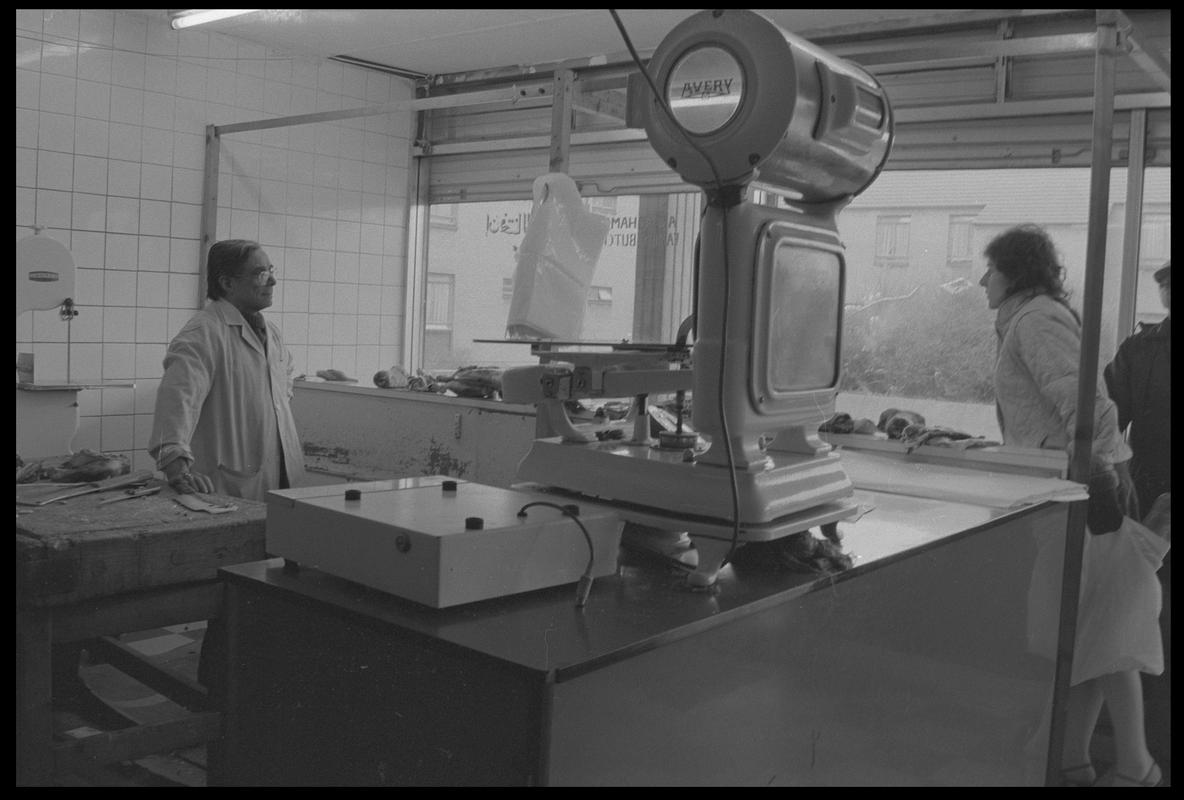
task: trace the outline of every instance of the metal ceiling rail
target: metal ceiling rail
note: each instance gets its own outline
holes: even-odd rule
[[[1097,33],[1083,33],[996,40],[959,42],[941,46],[913,47],[898,47],[886,46],[881,43],[866,47],[837,46],[832,49],[836,55],[855,62],[870,69],[875,67],[877,59],[891,59],[893,63],[906,62],[930,62],[937,68],[944,59],[963,59],[974,56],[1009,57],[1039,56],[1078,52],[1091,53],[1096,49]]]
[[[905,107],[894,112],[897,123],[909,123],[1013,117],[1035,117],[1065,114],[1087,113],[1092,111],[1095,102],[1089,97],[1042,100],[1014,101],[969,104],[953,104],[925,107]],[[1170,95],[1163,93],[1137,93],[1114,96],[1113,101],[1116,110],[1171,108]]]
[[[1036,117],[1091,113],[1094,104],[1091,97],[1017,101],[901,108],[894,112],[898,124],[1018,117]],[[552,137],[549,133],[530,136],[479,140],[415,146],[415,156],[437,156],[517,150],[544,149],[552,147]],[[588,146],[643,141],[647,138],[644,129],[623,128],[610,130],[570,133],[571,146]],[[1115,96],[1114,107],[1118,111],[1171,108],[1171,97],[1165,93],[1138,93]]]
[[[544,88],[532,87],[528,90],[515,85],[483,91],[398,101],[380,105],[280,117],[214,126],[216,136],[220,135],[273,128],[334,121],[408,111],[418,112],[432,109],[507,103],[522,108],[540,105],[549,105],[551,101]]]
[[[1059,9],[1047,10],[1003,9],[999,10],[962,10],[954,12],[938,12],[925,16],[794,31],[798,35],[842,57],[844,47],[857,47],[858,41],[881,38],[887,35],[909,35],[959,31],[1003,21],[1035,21],[1074,18],[1090,19],[1094,15],[1091,9]],[[515,80],[548,79],[554,72],[571,69],[584,75],[591,71],[633,69],[634,65],[630,53],[622,51],[593,56],[527,65],[517,65],[432,75],[424,81],[425,91],[434,91]],[[647,62],[654,51],[650,48],[637,51],[643,62]],[[872,45],[869,49],[883,49],[881,45]]]
[[[801,37],[834,52],[835,48],[862,40],[882,39],[886,36],[927,35],[979,28],[998,23],[1033,22],[1063,19],[1081,19],[1085,25],[1091,23],[1094,17],[1093,9],[989,9],[981,10],[940,11],[922,16],[855,23],[795,31]]]

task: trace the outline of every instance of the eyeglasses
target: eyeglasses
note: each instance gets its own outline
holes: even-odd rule
[[[256,286],[266,286],[273,279],[277,278],[278,274],[274,266],[267,268],[260,268],[250,273],[237,275],[237,277],[253,282]]]

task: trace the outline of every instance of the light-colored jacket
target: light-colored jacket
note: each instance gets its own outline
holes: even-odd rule
[[[280,453],[290,485],[297,486],[304,477],[302,448],[291,409],[293,362],[276,325],[266,322],[268,339],[266,352],[238,309],[226,300],[215,300],[192,317],[170,344],[164,362],[165,372],[158,389],[149,450],[161,470],[179,456],[190,460],[192,469],[211,478],[217,493],[263,501],[267,490],[280,488]]]
[[[1005,444],[1022,447],[1067,450],[1072,458],[1072,444],[1075,432],[1081,334],[1080,325],[1068,307],[1045,294],[1022,292],[1008,298],[998,307],[996,322],[998,341],[995,381],[998,419]],[[1096,396],[1091,473],[1096,474],[1130,458],[1130,451],[1118,431],[1116,408],[1099,380]]]

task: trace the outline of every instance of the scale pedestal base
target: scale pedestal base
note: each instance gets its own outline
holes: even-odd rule
[[[694,547],[689,557],[676,553],[677,544],[665,544],[676,559],[694,568],[687,578],[689,585],[699,588],[714,584],[719,570],[732,550],[733,526],[724,520],[714,522],[681,518],[675,515],[618,508],[618,512],[627,521],[669,531],[685,531]],[[759,526],[742,525],[736,541],[737,547],[750,542],[771,541],[816,527],[820,527],[858,516],[860,512],[858,503],[850,499],[825,504],[771,523]]]
[[[712,465],[696,463],[689,451],[664,449],[652,445],[616,442],[570,443],[554,437],[536,440],[517,471],[520,478],[534,485],[577,495],[581,502],[614,510],[625,521],[662,531],[688,534],[695,550],[675,554],[676,560],[694,568],[688,579],[692,586],[711,586],[733,545],[773,540],[859,515],[859,508],[853,497],[854,488],[843,469],[837,453],[805,455],[770,451],[762,468],[735,472],[739,509],[739,530],[732,523],[734,510],[730,470]],[[659,538],[657,551],[677,546],[677,538]]]

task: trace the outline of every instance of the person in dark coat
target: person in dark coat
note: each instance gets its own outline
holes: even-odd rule
[[[1170,261],[1153,274],[1159,286],[1161,300],[1168,314],[1161,322],[1152,325],[1144,324],[1121,344],[1114,359],[1103,371],[1109,394],[1118,407],[1120,430],[1128,433],[1128,442],[1133,452],[1131,471],[1142,513],[1147,513],[1158,495],[1170,490],[1170,440],[1171,420],[1170,407]]]
[[[1140,324],[1139,329],[1122,343],[1114,359],[1103,371],[1109,394],[1118,407],[1120,429],[1127,432],[1129,445],[1133,453],[1130,468],[1142,514],[1147,514],[1158,496],[1170,492],[1171,477],[1170,328],[1170,261],[1154,273],[1162,304],[1169,314],[1158,324]],[[1149,749],[1161,764],[1170,764],[1170,607],[1170,551],[1157,574],[1162,587],[1163,604],[1160,619],[1164,653],[1164,671],[1158,676],[1143,674],[1145,713]]]

